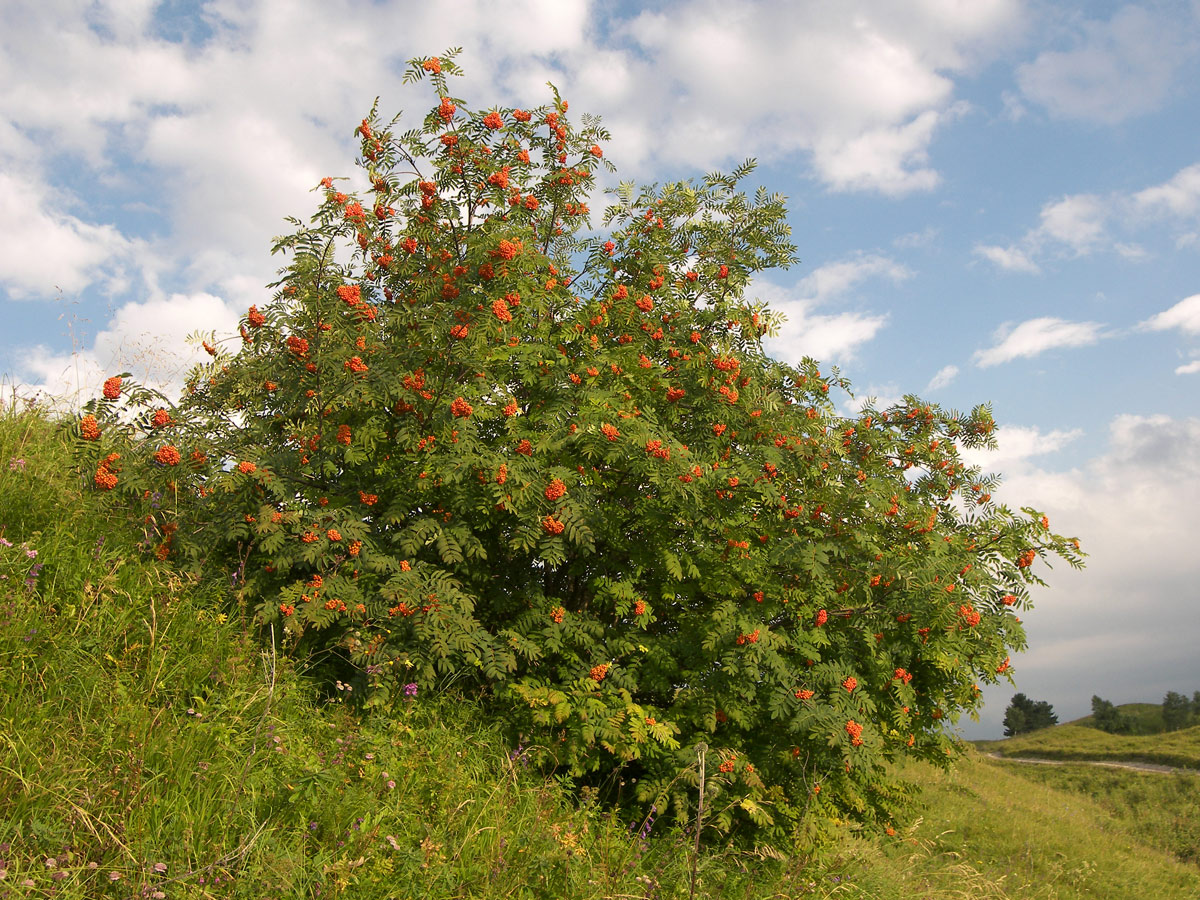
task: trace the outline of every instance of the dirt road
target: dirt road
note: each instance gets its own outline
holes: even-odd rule
[[[1179,774],[1200,775],[1200,771],[1192,769],[1173,767],[1165,765],[1133,761],[1066,760],[1059,760],[1003,756],[995,751],[986,755],[990,758],[1005,761],[1029,764],[1048,765],[1087,765],[1126,769],[1167,774]]]

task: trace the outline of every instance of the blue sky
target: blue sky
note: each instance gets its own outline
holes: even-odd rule
[[[1027,620],[1031,650],[1016,660],[1017,689],[1053,703],[1063,719],[1086,713],[1092,693],[1121,703],[1200,689],[1200,557],[1195,551],[1200,480],[1200,1],[1123,4],[1002,0],[820,3],[695,0],[613,5],[574,0],[448,0],[438,3],[254,0],[200,2],[15,0],[0,7],[0,368],[5,387],[69,397],[94,390],[103,374],[124,369],[169,386],[193,357],[182,339],[197,329],[227,332],[275,273],[269,239],[314,208],[309,191],[324,175],[353,175],[353,128],[378,94],[383,112],[422,111],[431,98],[399,83],[404,60],[458,45],[468,76],[458,92],[474,106],[539,104],[553,80],[576,112],[597,112],[614,135],[605,151],[624,179],[662,182],[758,158],[756,180],[787,195],[802,266],[761,279],[753,291],[789,317],[771,351],[792,360],[807,353],[841,368],[861,394],[893,399],[911,391],[956,409],[989,400],[1001,425],[999,450],[979,460],[1006,477],[1000,499],[1037,506],[1092,554],[1087,572],[1053,571]],[[995,736],[1012,687],[989,691],[982,722],[965,727],[968,736]]]

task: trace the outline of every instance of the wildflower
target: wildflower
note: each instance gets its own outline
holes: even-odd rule
[[[112,376],[105,380],[103,384],[102,395],[106,400],[116,400],[120,395],[122,384],[122,378],[119,376]]]
[[[89,414],[81,418],[80,423],[80,431],[81,437],[85,440],[93,441],[99,439],[101,432],[95,416]]]
[[[406,699],[410,699],[415,698],[418,692],[418,685],[415,683],[409,683],[403,686],[403,692]]]
[[[160,464],[166,466],[176,466],[181,460],[181,455],[178,449],[173,445],[168,444],[158,448],[154,455],[154,459]]]

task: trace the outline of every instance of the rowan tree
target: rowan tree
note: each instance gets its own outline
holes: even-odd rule
[[[811,360],[790,366],[763,351],[779,320],[748,293],[755,274],[796,263],[782,196],[740,190],[754,165],[693,181],[617,189],[596,233],[588,209],[608,135],[593,116],[573,124],[557,91],[539,109],[470,109],[451,90],[455,54],[412,61],[405,80],[432,83],[437,105],[408,131],[372,112],[358,127],[367,191],[359,194],[328,177],[318,187],[319,211],[274,246],[288,258],[272,293],[247,311],[234,347],[206,340],[214,359],[194,372],[179,404],[126,396],[123,383],[90,406],[79,433],[97,490],[152,504],[138,514],[159,556],[223,571],[261,622],[285,633],[290,647],[339,653],[358,671],[373,705],[384,709],[405,683],[476,692],[512,725],[540,763],[581,778],[636,777],[636,800],[692,817],[704,745],[710,823],[784,841],[835,815],[886,822],[896,792],[889,762],[910,756],[944,763],[955,748],[944,727],[980,705],[980,684],[1009,676],[1009,654],[1025,646],[1020,618],[1039,557],[1058,556],[1079,565],[1078,543],[1052,532],[1040,512],[1012,510],[990,499],[995,480],[964,464],[959,449],[991,444],[994,424],[986,405],[963,415],[908,396],[901,404],[840,415],[834,402],[849,385]]]

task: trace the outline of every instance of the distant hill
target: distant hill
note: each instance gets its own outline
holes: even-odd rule
[[[1139,735],[1159,734],[1165,732],[1161,704],[1155,703],[1128,703],[1119,705],[1115,708],[1133,722],[1133,734]],[[1093,715],[1089,715],[1063,724],[1093,727]]]

